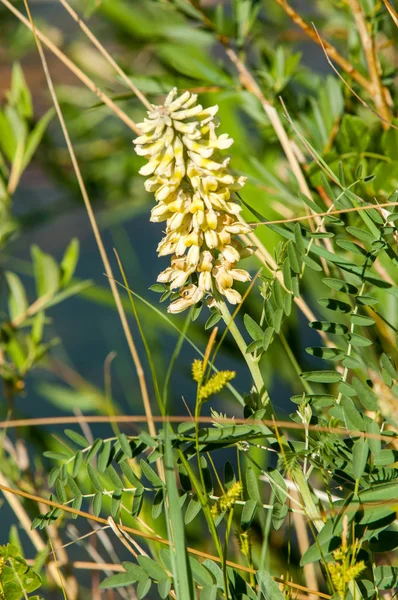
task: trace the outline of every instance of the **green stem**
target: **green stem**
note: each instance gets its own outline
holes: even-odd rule
[[[226,600],[228,600],[229,596],[229,586],[228,579],[227,566],[228,544],[230,532],[232,524],[233,514],[233,507],[229,513],[225,535],[225,539],[223,553],[223,563],[222,563],[224,579],[225,595]]]
[[[186,318],[182,329],[180,333],[172,356],[167,370],[163,387],[163,404],[166,415],[168,411],[168,396],[170,380],[173,369],[177,359],[179,355],[191,322],[192,310],[190,310]]]
[[[267,569],[268,571],[267,557],[269,541],[270,532],[272,523],[272,510],[268,511],[266,520],[263,531],[263,541],[260,558],[258,570]],[[275,493],[272,488],[269,500],[270,505],[273,505],[275,500]],[[262,596],[260,587],[259,586],[257,600],[261,600]]]
[[[223,553],[222,548],[214,522],[213,518],[210,512],[208,504],[208,498],[206,494],[202,492],[201,485],[184,454],[181,450],[178,450],[178,454],[181,461],[184,466],[193,485],[195,491],[202,506],[203,511],[209,527],[210,532],[218,554],[221,562],[223,561]]]
[[[302,471],[299,467],[293,469],[291,474],[294,482],[298,488],[302,497],[303,502],[302,504],[304,509],[310,520],[314,525],[318,532],[323,528],[324,524],[319,511],[318,507],[316,506],[306,479]]]
[[[256,388],[262,400],[263,406],[267,408],[267,418],[273,415],[274,411],[271,403],[270,398],[265,386],[264,382],[258,363],[253,358],[250,353],[246,353],[247,345],[235,322],[232,318],[230,313],[224,301],[218,299],[217,306],[227,327],[231,333],[246,362],[251,374]]]
[[[355,152],[348,152],[350,153],[345,153],[340,156],[340,159],[348,158],[356,156],[363,157],[373,158],[377,159],[381,161],[390,162],[392,162],[392,159],[383,155],[377,153],[371,152],[363,152],[359,153]]]
[[[263,403],[267,408],[267,416],[268,418],[274,415],[272,404],[264,383],[258,364],[254,361],[250,354],[246,352],[247,346],[238,328],[232,319],[224,301],[218,299],[217,304],[224,321],[234,338],[251,372],[257,390],[263,399]],[[320,531],[324,524],[318,509],[314,502],[306,479],[300,468],[295,468],[292,472],[292,477],[300,492],[303,502],[303,508],[310,519],[314,524],[317,530]]]
[[[197,478],[183,452],[180,449],[179,454],[180,458],[190,478],[202,507],[212,538],[221,561],[223,564],[223,552],[218,534],[215,525],[214,520],[209,507],[208,496],[206,492],[206,487],[201,465],[201,461],[199,437],[199,420],[202,404],[199,398],[199,394],[197,393],[195,409],[195,446],[200,482]],[[198,384],[198,392],[200,386]],[[225,600],[229,600],[227,596]]]
[[[151,352],[136,308],[133,295],[128,283],[128,281],[121,261],[118,255],[116,254],[120,270],[124,283],[125,288],[128,294],[132,310],[137,323],[141,338],[145,349],[151,373],[153,382],[155,394],[160,412],[163,416],[166,414],[164,409],[163,400],[160,391],[157,375],[156,368],[153,361]]]

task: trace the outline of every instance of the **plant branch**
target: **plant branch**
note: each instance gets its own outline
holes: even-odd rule
[[[251,354],[246,352],[247,348],[247,345],[234,320],[231,316],[227,307],[223,300],[218,299],[217,306],[227,327],[231,333],[242,355],[248,366],[258,393],[261,399],[263,405],[267,410],[267,416],[271,416],[273,414],[273,410],[269,395],[265,387],[264,381],[257,361],[255,361]]]

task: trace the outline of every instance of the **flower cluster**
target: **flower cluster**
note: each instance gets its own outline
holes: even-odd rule
[[[223,370],[225,371],[220,371],[211,376],[207,382],[203,385],[200,385],[199,388],[198,396],[200,400],[205,400],[212,396],[217,394],[222,391],[226,384],[233,379],[237,374],[233,371]]]
[[[224,371],[219,371],[211,376],[206,383],[202,384],[202,380],[204,376],[203,363],[200,359],[195,359],[192,365],[192,372],[193,378],[198,384],[198,396],[199,400],[205,400],[221,391],[229,381],[231,381],[237,374],[233,371],[226,370]]]
[[[204,374],[203,366],[203,362],[199,359],[195,359],[193,363],[192,364],[192,374],[194,381],[198,382],[199,383],[201,382]]]
[[[233,198],[233,192],[239,190],[244,184],[246,178],[233,176],[228,170],[229,158],[222,159],[218,158],[218,151],[229,148],[234,141],[226,134],[217,135],[215,117],[219,107],[215,106],[205,109],[197,101],[197,96],[187,91],[178,97],[175,87],[168,95],[163,106],[153,106],[153,110],[148,112],[148,118],[138,125],[142,134],[134,140],[137,154],[146,158],[149,162],[138,171],[147,178],[144,189],[154,193],[157,203],[151,213],[151,222],[166,222],[165,236],[158,245],[158,256],[171,255],[171,265],[159,275],[158,281],[169,284],[171,290],[180,290],[180,297],[169,306],[169,312],[177,313],[207,297],[212,297],[215,289],[231,303],[236,304],[241,301],[241,296],[233,287],[234,281],[246,282],[250,280],[248,272],[237,267],[238,260],[252,254],[252,249],[244,246],[236,236],[250,231],[250,227],[239,219],[241,207]]]
[[[333,554],[334,562],[327,565],[328,570],[335,590],[338,596],[342,600],[346,597],[347,587],[352,582],[366,569],[365,564],[363,560],[357,561],[354,559],[350,559],[349,553],[349,549],[345,547],[341,547],[334,551]]]
[[[241,496],[243,489],[242,483],[238,481],[232,484],[230,488],[218,499],[216,503],[212,506],[211,511],[213,518],[215,518],[219,515],[228,510],[232,510],[237,500],[239,500]]]

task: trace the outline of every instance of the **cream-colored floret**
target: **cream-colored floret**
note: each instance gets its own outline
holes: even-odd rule
[[[167,96],[163,106],[154,106],[143,123],[138,125],[142,134],[134,140],[137,154],[146,158],[148,162],[139,172],[148,178],[144,188],[155,195],[157,203],[151,212],[151,222],[166,222],[165,235],[157,248],[159,256],[173,255],[170,266],[159,275],[158,281],[169,284],[171,290],[180,290],[180,298],[171,303],[168,310],[173,313],[181,312],[206,297],[211,298],[215,289],[231,303],[236,304],[241,301],[241,296],[233,287],[234,281],[246,282],[250,280],[249,272],[235,268],[239,260],[252,252],[240,243],[236,236],[250,231],[250,226],[238,219],[241,207],[233,198],[233,193],[245,184],[245,177],[236,177],[228,171],[229,157],[220,160],[218,152],[230,148],[234,141],[226,134],[217,135],[215,117],[218,110],[217,106],[204,109],[197,101],[197,96],[187,91],[179,96],[175,87]]]

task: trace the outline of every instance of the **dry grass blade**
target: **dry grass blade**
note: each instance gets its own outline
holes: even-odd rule
[[[75,173],[81,192],[94,235],[109,282],[131,355],[136,369],[148,423],[149,432],[152,434],[156,431],[154,426],[150,401],[144,373],[121,300],[120,295],[118,290],[97,223],[87,192],[81,172],[58,100],[56,94],[41,43],[36,33],[35,27],[29,7],[28,0],[24,0],[25,5],[34,35],[51,97],[58,116],[65,139]]]
[[[395,24],[398,28],[398,13],[391,4],[388,0],[383,0],[384,4],[385,5]]]
[[[386,128],[391,127],[398,130],[398,127],[393,124],[390,119],[390,114],[388,114],[387,118],[382,115],[358,95],[355,91],[341,75],[332,62],[329,57],[321,39],[314,24],[313,25],[314,29],[320,41],[320,44],[325,54],[327,60],[330,66],[335,73],[343,83],[358,100],[362,105],[376,115]]]
[[[67,513],[74,514],[95,522],[108,526],[109,522],[105,519],[92,515],[89,513],[66,506],[40,497],[21,490],[14,489],[0,484],[0,489],[6,492],[38,502],[42,503],[53,508],[57,508]],[[145,539],[165,545],[170,546],[170,541],[159,537],[148,534],[130,527],[119,524],[118,529]],[[275,577],[275,581],[282,583],[290,588],[303,591],[312,594],[316,594],[319,598],[331,599],[330,595],[311,590],[298,584]],[[199,551],[191,547],[187,547],[187,551],[192,554],[200,557],[209,559],[219,563],[222,562],[220,558],[211,554]],[[255,573],[255,570],[231,561],[226,561],[227,565],[239,570],[250,573]]]
[[[328,56],[333,60],[362,87],[370,93],[372,89],[371,82],[355,69],[351,63],[340,54],[334,46],[325,40],[321,39],[319,35],[315,35],[313,30],[309,24],[290,6],[286,0],[274,0],[286,13],[293,21],[300,28],[317,44],[323,46]]]
[[[370,93],[373,99],[377,109],[381,116],[386,129],[386,126],[391,120],[391,115],[387,100],[387,91],[382,84],[381,75],[382,71],[378,58],[374,40],[370,27],[366,20],[363,8],[359,0],[349,0],[349,2],[357,27],[368,67],[369,74],[372,82],[372,89]]]
[[[390,208],[398,206],[398,202],[385,202],[387,203],[374,204],[338,210],[330,211],[322,213],[317,214],[318,217],[322,217],[345,214],[364,210],[368,210],[372,209],[377,210],[381,210],[388,207]],[[315,215],[303,215],[303,216],[285,219],[274,220],[259,222],[255,222],[249,223],[251,226],[256,227],[262,225],[267,225],[280,224],[304,221],[315,218]]]
[[[79,424],[83,422],[96,424],[103,423],[110,423],[114,422],[128,424],[143,423],[147,423],[147,417],[140,415],[82,415],[77,417],[68,416],[64,417],[50,417],[10,420],[0,421],[0,429],[18,428],[18,427],[75,424]],[[339,435],[381,440],[391,444],[395,438],[390,435],[376,434],[343,428],[314,425],[309,425],[305,426],[301,423],[297,423],[289,421],[277,420],[277,426],[281,429],[300,431],[305,431],[306,428],[311,431],[319,433],[333,433]],[[240,424],[265,425],[269,427],[275,427],[275,420],[270,419],[250,420],[244,418],[232,417],[219,418],[209,417],[199,417],[195,419],[193,416],[173,416],[153,416],[154,423],[163,423],[167,422],[174,423],[191,422],[196,419],[199,423],[210,424],[214,423],[227,424]]]
[[[35,27],[35,36],[56,56],[62,61],[69,70],[75,74],[78,79],[83,83],[106,105],[132,130],[138,134],[140,133],[134,121],[123,111],[77,66],[48,38],[39,30]],[[33,32],[33,26],[30,21],[7,0],[0,0],[1,3],[11,12],[29,29]]]
[[[124,72],[100,42],[66,0],[58,0],[76,22],[85,34],[101,53],[117,72],[126,84],[149,111],[153,107],[147,99]]]

